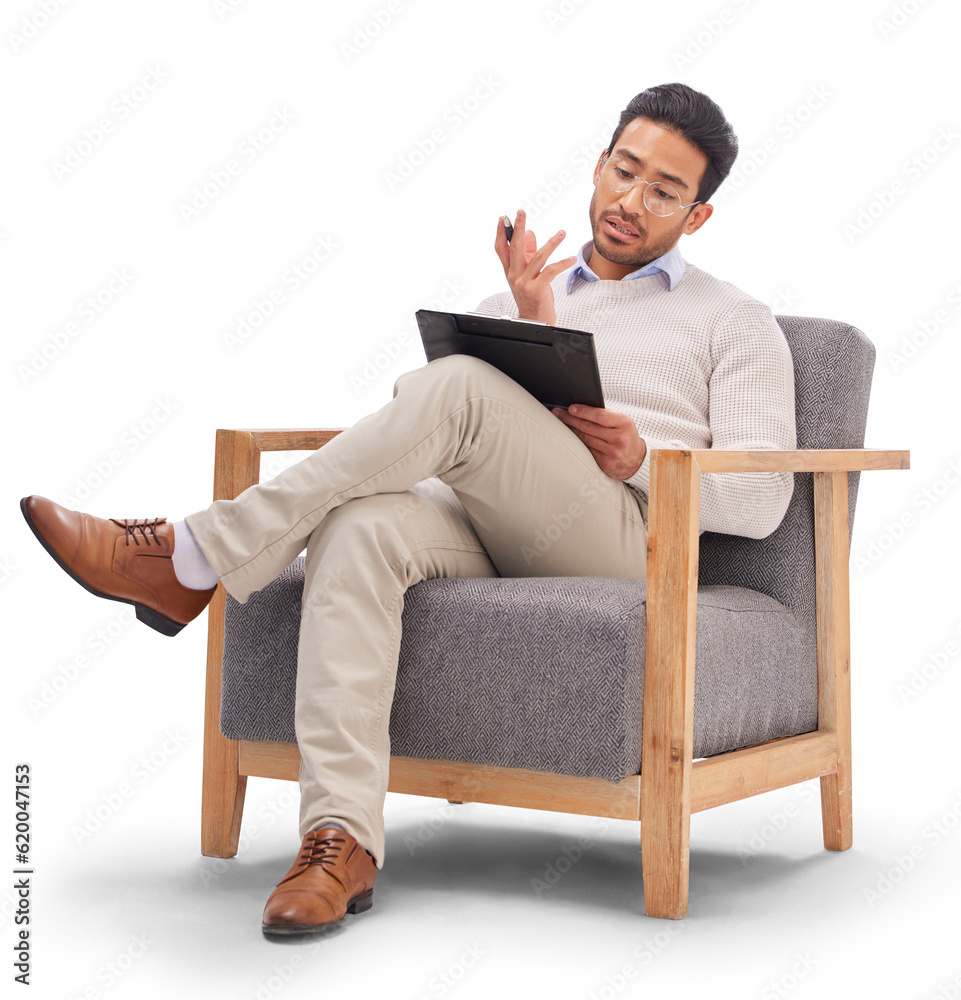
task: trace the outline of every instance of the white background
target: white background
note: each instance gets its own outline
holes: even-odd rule
[[[4,864],[13,866],[13,764],[29,760],[34,782],[33,980],[39,997],[272,996],[508,996],[931,997],[961,995],[955,916],[961,842],[957,733],[959,684],[957,379],[959,282],[957,8],[947,0],[661,3],[396,0],[333,3],[9,1],[0,14],[3,194],[0,221],[7,466],[1,553],[5,643]],[[240,856],[224,863],[198,855],[205,625],[198,622],[173,641],[132,622],[124,607],[87,596],[39,550],[14,503],[31,492],[104,516],[182,516],[209,503],[215,427],[345,426],[389,400],[395,375],[424,363],[411,318],[423,305],[468,310],[505,283],[492,246],[498,214],[527,206],[540,240],[565,227],[561,257],[587,239],[592,166],[620,110],[638,90],[678,79],[719,102],[740,136],[742,154],[707,226],[680,244],[686,259],[788,313],[840,318],[864,330],[878,350],[866,444],[912,450],[912,470],[864,475],[852,550],[855,848],[837,856],[822,850],[815,782],[693,817],[690,913],[681,924],[644,917],[637,824],[388,795],[386,860],[371,909],[321,945],[281,947],[261,939],[260,909],[296,850],[296,785],[252,779]],[[548,892],[533,888],[582,836],[589,848]],[[295,291],[284,279],[322,240],[332,252]],[[245,338],[225,339],[278,288],[286,298]],[[12,891],[0,889],[5,977],[12,978]],[[223,187],[214,180],[232,158],[242,167]],[[206,184],[209,204],[184,213]],[[97,810],[107,818],[89,835],[83,829]],[[256,156],[247,137],[268,129]]]

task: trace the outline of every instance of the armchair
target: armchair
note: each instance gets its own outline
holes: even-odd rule
[[[842,851],[852,844],[848,565],[850,536],[860,471],[908,468],[908,452],[862,450],[875,348],[856,328],[831,320],[778,316],[794,358],[798,436],[797,451],[656,450],[652,453],[647,584],[621,579],[575,578],[427,580],[409,589],[405,603],[403,640],[391,718],[390,791],[640,821],[645,910],[650,916],[680,918],[687,912],[690,813],[813,778],[820,777],[824,846]],[[247,776],[298,779],[299,755],[293,732],[294,684],[303,566],[300,559],[242,606],[218,588],[209,610],[201,850],[206,856],[231,857],[237,852]],[[763,540],[698,532],[700,476],[724,472],[794,471],[795,492],[781,527]],[[214,498],[232,498],[258,480],[261,451],[321,448],[338,430],[217,430]]]

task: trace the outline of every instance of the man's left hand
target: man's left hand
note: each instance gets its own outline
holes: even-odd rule
[[[646,455],[647,447],[629,416],[601,408],[576,403],[567,410],[556,408],[551,411],[575,433],[590,450],[601,470],[612,479],[627,480],[638,471]]]

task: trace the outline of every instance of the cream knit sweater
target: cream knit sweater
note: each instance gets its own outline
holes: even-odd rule
[[[715,278],[685,261],[684,275],[672,291],[665,273],[623,281],[574,279],[570,294],[565,290],[569,269],[552,281],[558,326],[592,332],[607,409],[630,415],[649,450],[639,470],[626,482],[648,496],[650,483],[650,451],[655,448],[792,449],[796,447],[793,368],[789,347],[769,307],[726,282]],[[780,525],[793,491],[793,474],[732,473],[703,475],[701,482],[700,529],[762,539]],[[519,316],[510,290],[487,297],[475,311],[496,315]]]

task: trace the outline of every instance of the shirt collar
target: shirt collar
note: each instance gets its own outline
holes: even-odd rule
[[[685,264],[676,244],[669,251],[648,264],[626,275],[620,280],[624,281],[647,276],[662,272],[668,276],[668,290],[673,290],[684,274]],[[583,280],[590,281],[601,280],[589,267],[585,253],[589,249],[593,253],[593,241],[588,241],[579,248],[576,262],[566,280],[566,291],[570,293],[575,277],[579,275]]]

